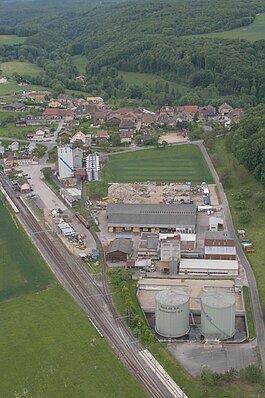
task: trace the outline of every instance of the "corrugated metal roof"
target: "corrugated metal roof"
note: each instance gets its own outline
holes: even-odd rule
[[[236,255],[236,248],[232,246],[231,247],[227,246],[205,246],[205,254],[209,255],[213,254],[214,255]]]
[[[137,205],[131,204],[109,204],[107,210],[108,220],[108,224],[112,226],[126,226],[128,225],[138,227],[156,227],[158,226],[166,228],[172,226],[195,227],[196,221],[196,205],[191,204],[187,205],[147,205],[141,204]]]
[[[202,269],[200,270],[206,269],[217,270],[221,269],[237,270],[238,268],[238,261],[236,260],[224,260],[194,259],[181,259],[180,262],[180,271],[184,269]]]
[[[128,239],[122,239],[116,238],[118,239],[114,239],[110,244],[108,250],[108,254],[118,251],[128,254],[130,254],[133,246],[133,244],[132,240]]]

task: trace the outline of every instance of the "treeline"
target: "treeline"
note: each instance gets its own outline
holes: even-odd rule
[[[67,89],[78,90],[109,98],[127,98],[138,101],[145,106],[152,104],[160,106],[166,103],[170,105],[196,104],[201,105],[211,104],[218,105],[225,100],[235,107],[248,107],[265,102],[265,72],[263,67],[265,55],[265,40],[252,43],[241,40],[233,40],[184,38],[179,36],[228,29],[249,24],[257,13],[265,10],[265,3],[261,0],[253,0],[246,2],[242,0],[225,0],[221,2],[217,0],[166,0],[122,2],[121,0],[113,0],[116,4],[98,3],[88,2],[86,7],[84,0],[79,0],[80,10],[69,1],[65,3],[64,12],[57,13],[63,3],[55,1],[54,8],[51,1],[38,1],[38,10],[32,2],[24,1],[20,7],[17,1],[11,1],[9,6],[16,15],[21,11],[20,23],[15,25],[10,23],[1,28],[6,34],[11,31],[23,36],[28,36],[25,43],[17,45],[0,47],[0,63],[15,59],[35,63],[44,70],[37,78],[31,78],[31,82],[50,87],[56,87],[55,91]],[[139,85],[136,78],[135,84],[126,84],[117,70],[157,74],[169,81],[179,83],[188,88],[185,92],[159,83]],[[82,55],[87,58],[86,79],[85,85],[76,79],[77,69],[72,60],[72,55]],[[32,17],[31,24],[21,8],[26,4],[25,8]]]
[[[250,109],[233,130],[229,138],[228,137],[232,149],[239,162],[243,164],[255,177],[258,180],[265,186],[265,105],[259,105],[251,109]]]

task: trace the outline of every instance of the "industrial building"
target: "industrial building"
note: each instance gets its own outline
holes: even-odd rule
[[[173,234],[167,233],[160,233],[159,236],[159,240],[160,240],[178,235],[180,236],[180,250],[183,251],[188,251],[193,250],[196,246],[196,234],[188,233],[171,233]]]
[[[167,237],[163,239],[160,240],[161,260],[162,261],[177,261],[177,263],[180,259],[180,235],[176,235],[172,237]]]
[[[73,151],[72,147],[68,145],[69,146],[58,146],[58,158],[59,178],[61,179],[68,178],[73,176],[74,167],[73,158]]]
[[[133,243],[131,239],[118,238],[113,240],[110,244],[108,248],[107,255],[107,260],[113,262],[121,262],[121,261],[125,262],[128,260],[132,253]]]
[[[184,258],[180,260],[179,271],[179,275],[208,276],[234,276],[232,277],[238,276],[239,269],[238,268],[238,261],[234,260],[220,260],[198,259],[184,259]]]
[[[204,248],[204,258],[214,260],[236,260],[236,249],[234,239],[231,238],[228,232],[224,231],[208,231],[205,233]]]
[[[61,188],[60,190],[60,194],[61,196],[70,207],[74,207],[78,205],[78,203],[81,198],[81,191],[76,188]]]
[[[192,204],[129,204],[117,203],[115,204],[109,204],[107,208],[107,219],[109,232],[117,232],[130,231],[138,233],[141,232],[172,232],[195,233],[196,227],[196,205]]]
[[[140,237],[138,248],[138,258],[158,258],[159,242],[159,235],[156,233],[146,232],[142,232],[142,233]]]
[[[86,169],[87,177],[88,181],[98,181],[100,178],[100,168],[99,155],[98,155],[94,153],[93,154],[89,154],[86,158]]]
[[[155,329],[158,334],[162,336],[170,338],[174,338],[183,336],[188,333],[189,329],[189,295],[182,291],[172,290],[164,290],[156,294],[155,301],[156,308],[155,311]]]

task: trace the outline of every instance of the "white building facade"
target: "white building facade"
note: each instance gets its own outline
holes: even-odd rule
[[[91,154],[87,156],[86,161],[86,169],[87,177],[88,181],[98,181],[100,178],[100,167],[99,156],[96,154]]]
[[[59,174],[59,178],[62,179],[68,178],[73,176],[74,166],[74,162],[73,151],[71,146],[63,146],[65,147],[58,146],[58,162]]]

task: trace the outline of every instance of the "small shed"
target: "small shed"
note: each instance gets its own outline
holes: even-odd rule
[[[30,184],[25,179],[21,178],[22,179],[18,179],[18,185],[20,192],[30,192]]]
[[[131,256],[133,247],[133,243],[131,239],[117,238],[110,243],[107,253],[107,260],[113,262],[118,262],[122,261],[126,262],[130,256]]]
[[[209,217],[209,230],[212,231],[216,231],[223,230],[224,224],[223,219],[218,217],[216,217],[212,216],[214,217]]]

